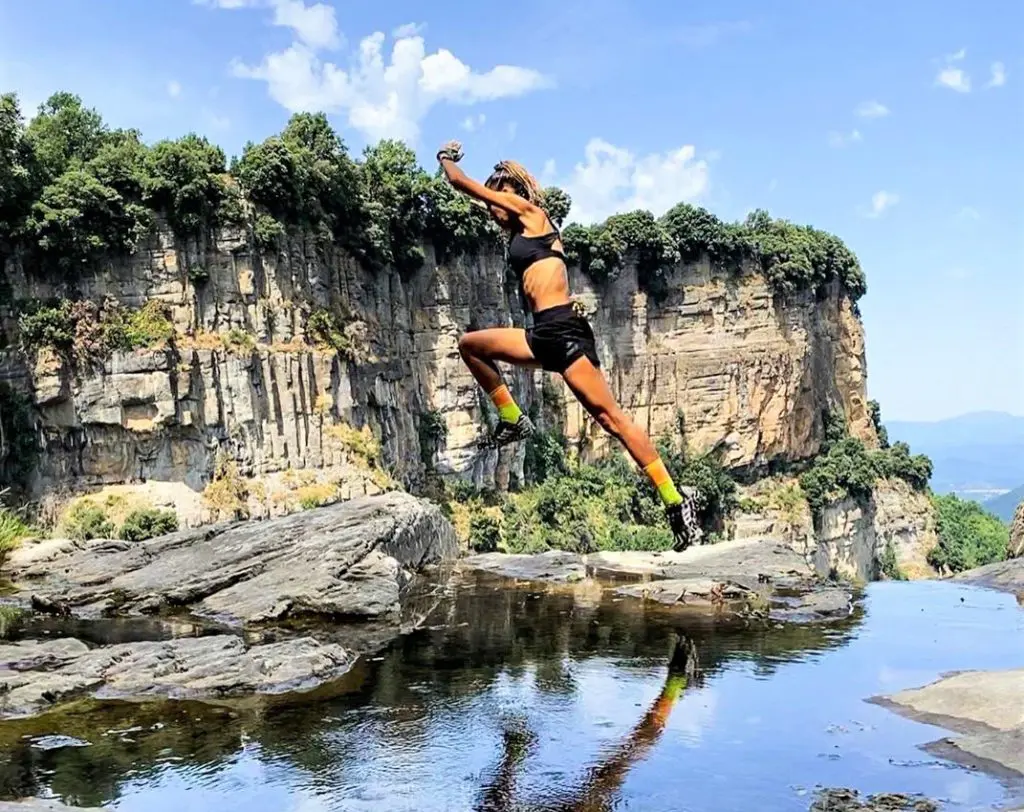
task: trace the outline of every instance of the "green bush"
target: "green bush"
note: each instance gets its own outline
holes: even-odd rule
[[[954,494],[944,495],[933,495],[932,502],[936,515],[939,543],[928,555],[929,563],[939,571],[956,573],[1006,559],[1009,531],[1006,525],[976,502],[961,499]]]
[[[8,556],[15,550],[22,540],[32,535],[32,530],[19,514],[7,507],[0,506],[0,569],[5,564]]]
[[[110,539],[115,537],[116,528],[104,509],[98,505],[87,501],[80,501],[71,508],[62,520],[63,532],[70,538],[77,540]]]
[[[122,525],[118,532],[118,538],[133,541],[141,541],[174,532],[179,528],[178,517],[174,511],[148,508],[134,510],[126,516]]]
[[[907,580],[906,576],[899,567],[894,547],[890,541],[886,545],[884,549],[881,561],[881,570],[883,575],[890,580]]]
[[[844,498],[851,498],[863,501],[870,497],[879,478],[901,478],[917,491],[926,491],[932,472],[932,461],[924,455],[911,455],[908,444],[897,443],[890,447],[869,451],[861,440],[848,435],[844,418],[839,411],[824,415],[824,440],[819,454],[800,478],[800,483],[813,513],[818,513],[831,502]]]
[[[470,532],[469,545],[471,550],[478,553],[486,553],[498,551],[502,536],[500,521],[494,516],[488,513],[476,512],[470,518]]]
[[[21,344],[25,350],[32,351],[49,348],[71,360],[101,359],[113,351],[130,351],[136,349],[159,347],[172,341],[175,333],[168,306],[157,300],[147,301],[140,309],[132,310],[124,307],[115,300],[109,299],[100,304],[85,300],[73,301],[61,299],[49,304],[34,302],[24,304],[18,321]]]

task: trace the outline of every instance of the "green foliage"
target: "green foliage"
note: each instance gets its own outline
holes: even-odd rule
[[[0,96],[0,242],[22,242],[42,267],[58,271],[70,278],[110,256],[133,251],[150,232],[156,211],[165,214],[178,236],[191,237],[215,225],[252,223],[253,240],[260,250],[277,250],[290,229],[311,231],[324,241],[333,240],[368,267],[410,274],[424,264],[423,242],[431,242],[440,261],[496,247],[502,233],[487,214],[450,186],[439,171],[432,176],[418,166],[413,151],[399,141],[382,140],[354,161],[322,112],[293,114],[283,131],[257,144],[249,142],[227,171],[224,152],[196,133],[147,146],[135,130],[109,130],[98,113],[71,93],[56,93],[26,125],[14,95]],[[657,298],[667,292],[668,271],[681,260],[694,262],[705,255],[719,267],[738,267],[743,260],[758,263],[779,295],[817,289],[838,279],[855,300],[866,290],[858,259],[834,235],[755,212],[742,222],[726,223],[702,208],[680,203],[658,219],[646,210],[617,214],[596,225],[566,224],[562,233],[569,258],[598,283],[613,279],[627,262],[636,262],[641,287]],[[544,189],[542,203],[554,224],[560,228],[570,213],[571,199],[562,189]],[[193,273],[194,282],[205,278],[202,270]]]
[[[556,227],[560,227],[568,215],[571,208],[571,197],[563,190],[557,187],[549,187],[544,190],[542,205],[549,218]]]
[[[868,405],[869,413],[881,448],[885,449],[889,447],[889,439],[886,427],[884,425],[882,420],[880,404],[875,400],[869,400]]]
[[[86,300],[74,301],[60,299],[48,304],[36,301],[24,303],[19,321],[19,330],[22,347],[30,352],[48,347],[70,360],[80,362],[103,359],[111,352],[159,347],[172,341],[175,333],[167,305],[157,300],[150,300],[137,310],[127,309],[111,298],[100,304]]]
[[[63,518],[63,532],[70,538],[77,540],[106,539],[114,538],[116,529],[103,507],[88,501],[84,500],[76,503]]]
[[[492,514],[478,511],[473,513],[470,520],[470,529],[469,546],[472,551],[479,553],[486,553],[498,551],[502,536],[500,520]]]
[[[566,454],[568,444],[564,434],[556,427],[548,429],[538,429],[526,440],[523,468],[526,485],[533,485],[544,481],[554,476],[562,475],[568,472],[568,467]]]
[[[903,581],[907,579],[906,575],[900,569],[892,542],[888,541],[883,552],[881,563],[881,570],[886,579]]]
[[[469,197],[460,193],[451,186],[439,171],[427,187],[426,237],[432,242],[438,262],[443,262],[452,257],[463,254],[474,254],[489,247],[498,248],[500,244],[500,229],[482,209],[472,203]]]
[[[337,318],[329,311],[322,309],[312,311],[307,321],[307,334],[313,343],[323,348],[333,349],[343,357],[351,360],[355,358],[354,349],[350,340],[343,330]]]
[[[1006,525],[976,502],[961,499],[954,494],[932,496],[932,502],[936,515],[939,543],[928,555],[929,563],[939,571],[956,573],[1006,559],[1009,536],[1009,531]]]
[[[174,511],[151,508],[136,509],[126,516],[118,533],[118,538],[133,541],[141,541],[174,532],[178,529],[178,517]]]
[[[154,145],[147,155],[147,176],[145,180],[145,189],[148,200],[155,208],[165,211],[174,230],[181,236],[193,236],[214,223],[216,213],[226,195],[225,183],[221,177],[226,171],[225,156],[222,150],[198,135],[190,134],[176,140],[165,140]]]
[[[911,455],[908,444],[897,443],[890,447],[872,451],[868,450],[860,439],[849,436],[841,412],[829,412],[824,417],[824,439],[820,453],[800,478],[800,483],[813,513],[818,513],[831,502],[847,497],[865,501],[872,493],[878,478],[901,478],[917,491],[926,491],[932,472],[932,462],[924,455]]]
[[[31,401],[27,396],[15,390],[8,383],[0,382],[0,492],[9,487],[22,490],[26,488],[37,463],[40,452]]]
[[[85,107],[78,96],[65,92],[57,92],[41,105],[37,115],[31,120],[26,133],[42,178],[46,182],[51,182],[73,166],[83,164],[95,158],[108,136],[108,132],[98,112],[94,109]]]
[[[857,299],[866,292],[865,281],[857,259],[837,237],[809,226],[798,226],[784,220],[773,219],[763,210],[754,211],[741,223],[726,223],[704,209],[688,204],[678,204],[657,220],[646,210],[614,215],[603,223],[586,226],[571,224],[563,231],[568,258],[598,283],[614,278],[627,260],[636,262],[641,287],[655,294],[663,292],[667,270],[680,260],[693,262],[706,255],[711,262],[721,267],[738,267],[744,259],[757,261],[773,290],[780,295],[789,295],[806,290],[815,290],[838,278],[852,298]]]
[[[425,259],[420,241],[426,231],[428,220],[428,190],[431,184],[429,176],[417,166],[415,153],[400,142],[386,139],[365,150],[364,159],[359,171],[360,185],[366,217],[364,238],[366,259],[378,267],[392,266],[404,274],[412,273],[421,267]]]
[[[0,568],[2,568],[7,558],[18,546],[22,540],[32,535],[32,529],[17,512],[7,507],[0,505]]]
[[[434,457],[440,446],[447,438],[448,430],[442,414],[437,410],[421,413],[418,424],[418,435],[421,460],[428,470],[433,470]]]
[[[15,94],[1,94],[0,99],[0,243],[21,232],[25,219],[30,211],[33,196],[35,157],[25,134],[25,127]]]

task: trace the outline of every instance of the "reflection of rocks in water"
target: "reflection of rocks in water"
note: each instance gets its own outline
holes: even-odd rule
[[[810,812],[938,812],[939,807],[933,802],[927,799],[892,793],[881,793],[862,799],[857,791],[843,788],[822,790],[810,808]]]
[[[70,807],[50,799],[26,799],[18,802],[8,802],[0,801],[0,812],[105,812],[97,808]]]
[[[259,748],[262,758],[282,761],[316,781],[340,764],[357,759],[352,738],[335,735],[350,709],[372,705],[375,718],[387,719],[373,734],[397,745],[428,732],[432,710],[448,698],[471,698],[487,691],[500,676],[533,672],[535,688],[543,694],[571,696],[579,690],[572,662],[599,656],[658,670],[671,664],[696,685],[731,659],[752,660],[761,674],[806,652],[842,645],[860,621],[859,615],[829,625],[770,627],[735,618],[727,622],[699,616],[681,618],[677,612],[652,604],[621,598],[608,591],[596,596],[493,587],[505,581],[473,575],[451,591],[428,619],[430,625],[396,640],[381,656],[358,661],[343,683],[328,685],[304,695],[281,695],[265,701],[214,705],[189,703],[97,704],[0,725],[0,797],[55,793],[66,801],[90,806],[113,802],[126,778],[142,782],[169,763],[182,762],[215,771],[228,764],[247,742]],[[55,734],[90,742],[90,747],[37,750],[31,742]],[[680,631],[688,642],[679,648]],[[218,636],[191,640],[216,641]]]

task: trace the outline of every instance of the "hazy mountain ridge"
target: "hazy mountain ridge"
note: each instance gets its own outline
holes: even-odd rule
[[[916,452],[926,454],[933,460],[934,470],[931,484],[934,490],[941,493],[953,492],[980,500],[986,497],[977,491],[1004,491],[1014,489],[1024,483],[1024,417],[1002,412],[975,412],[944,420],[928,422],[906,421],[887,421],[886,426],[891,441],[903,440]]]

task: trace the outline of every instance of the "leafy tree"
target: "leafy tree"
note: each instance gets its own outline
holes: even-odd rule
[[[21,229],[24,221],[30,211],[34,189],[33,171],[34,159],[30,144],[26,138],[24,125],[16,94],[2,94],[0,98],[0,241],[10,238]]]
[[[380,267],[391,265],[403,273],[410,273],[422,266],[425,258],[419,243],[426,230],[428,216],[427,206],[430,177],[417,166],[415,154],[401,142],[388,139],[366,149],[359,172],[366,222],[367,258]]]
[[[881,407],[877,400],[870,400],[868,403],[869,414],[877,436],[878,438],[880,447],[884,449],[889,447],[889,440],[887,430],[883,423],[881,413]]]
[[[109,252],[125,252],[131,250],[150,225],[148,212],[140,206],[128,204],[116,190],[104,184],[85,168],[69,169],[44,189],[34,206],[27,225],[44,259],[65,270],[79,269]]]
[[[108,132],[99,113],[94,109],[85,107],[79,96],[66,92],[57,92],[40,106],[38,114],[31,120],[27,130],[27,137],[45,182],[50,182],[72,167],[89,161],[96,156],[108,137]]]
[[[173,228],[181,236],[194,235],[214,222],[216,213],[226,193],[221,175],[226,171],[224,152],[206,139],[192,133],[179,139],[162,141],[153,146],[147,157],[146,194],[152,205],[165,211]]]
[[[543,207],[554,225],[560,227],[568,215],[571,208],[571,197],[563,190],[557,187],[549,187],[544,190],[543,203]]]
[[[936,514],[939,543],[929,554],[929,563],[938,570],[956,573],[1005,559],[1009,537],[1008,528],[995,516],[989,513],[978,503],[961,499],[954,494],[933,496],[932,501]]]

